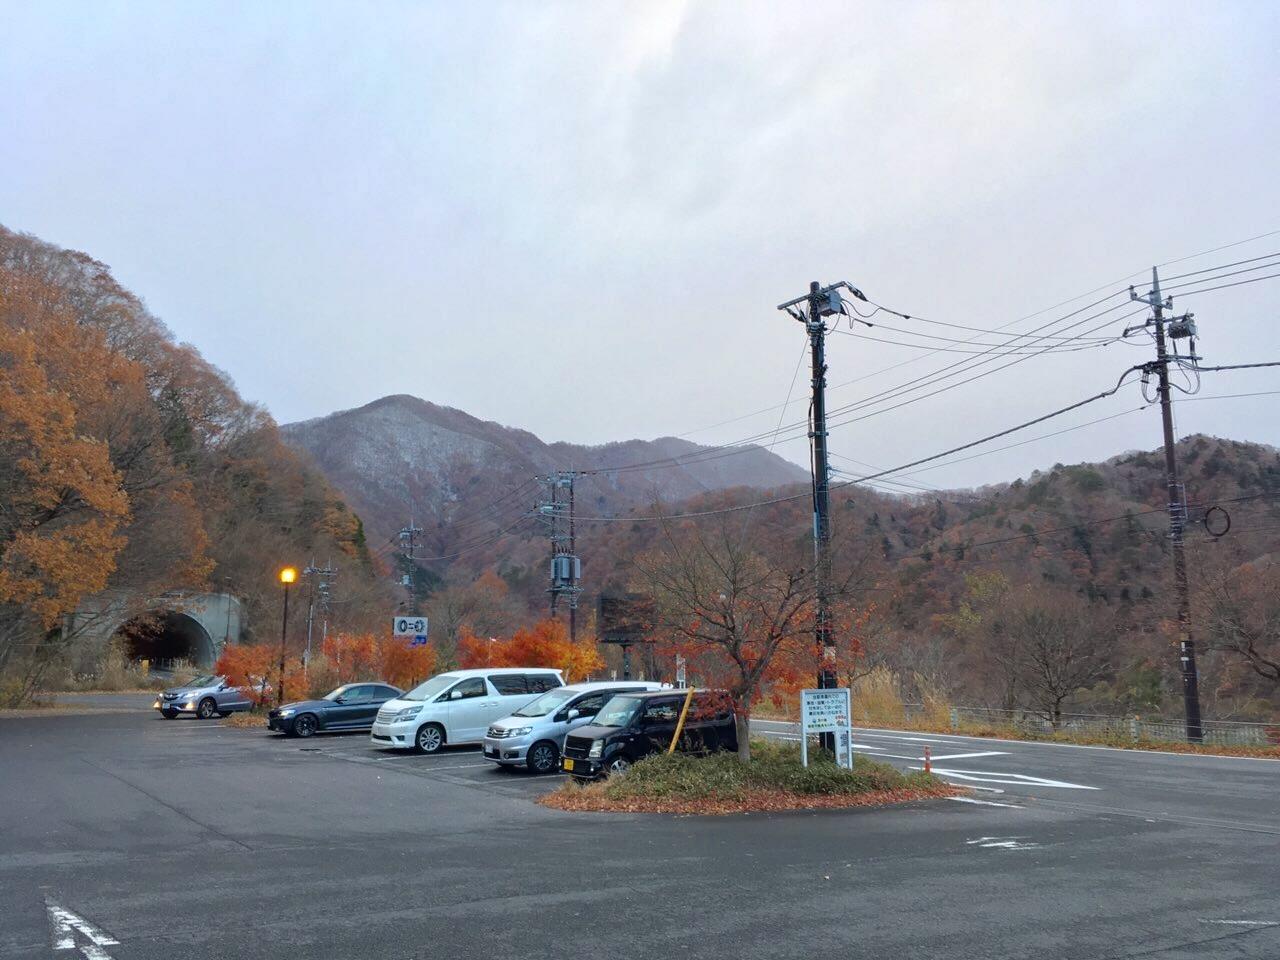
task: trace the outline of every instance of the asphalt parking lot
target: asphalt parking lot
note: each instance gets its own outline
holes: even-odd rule
[[[309,958],[564,957],[589,951],[613,956],[994,958],[1274,958],[1280,955],[1277,846],[1280,839],[1279,764],[1011,745],[965,738],[933,737],[939,766],[983,789],[966,802],[934,801],[889,809],[721,818],[565,814],[532,802],[560,779],[492,769],[475,750],[456,748],[431,758],[382,752],[360,734],[324,735],[303,742],[211,721],[164,721],[145,711],[0,720],[0,958]],[[915,765],[923,742],[896,731],[859,731],[865,751],[902,766]]]

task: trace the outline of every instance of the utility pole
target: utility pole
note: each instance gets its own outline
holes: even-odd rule
[[[838,686],[838,675],[831,665],[835,650],[831,624],[831,591],[829,469],[825,400],[827,366],[825,356],[826,317],[846,314],[840,290],[845,287],[857,298],[866,300],[860,290],[843,281],[824,287],[817,281],[812,281],[808,294],[777,306],[794,319],[804,324],[809,338],[811,357],[812,414],[809,433],[812,455],[813,524],[815,593],[815,643],[819,657],[817,688],[834,688]],[[822,734],[821,747],[835,753],[834,734]],[[807,306],[807,313],[799,309],[802,304]]]
[[[401,584],[408,589],[410,598],[410,606],[409,613],[414,616],[418,616],[417,573],[415,563],[416,538],[423,532],[422,528],[416,527],[411,516],[408,526],[404,527],[398,534],[402,545],[402,555],[406,561],[404,567],[405,571],[401,579]]]
[[[575,505],[575,482],[578,475],[575,471],[559,471],[537,480],[547,489],[546,498],[538,504],[538,513],[548,524],[551,550],[550,585],[548,589],[550,616],[555,619],[558,600],[561,595],[566,596],[569,612],[569,631],[571,641],[576,641],[578,600],[580,595],[581,562],[576,553]],[[567,491],[564,500],[559,495],[559,490]]]
[[[313,558],[311,564],[304,569],[303,573],[308,583],[308,607],[306,647],[303,660],[304,671],[308,668],[311,657],[313,628],[315,609],[318,599],[324,622],[324,633],[327,638],[327,625],[332,583],[338,573],[329,560],[324,567],[317,567]]]
[[[1171,360],[1167,351],[1166,326],[1170,340],[1187,338],[1190,343],[1190,360],[1195,361],[1195,326],[1192,314],[1169,318],[1164,317],[1164,309],[1171,309],[1172,298],[1162,299],[1157,268],[1152,268],[1152,291],[1146,296],[1140,296],[1130,287],[1131,299],[1146,303],[1153,308],[1153,317],[1147,322],[1154,326],[1156,360],[1143,365],[1144,386],[1153,371],[1157,376],[1162,422],[1168,495],[1169,531],[1172,548],[1179,634],[1179,660],[1184,699],[1186,735],[1189,742],[1202,742],[1203,736],[1194,643],[1191,625],[1190,596],[1183,537],[1188,515],[1185,488],[1180,481],[1175,449],[1169,367]]]

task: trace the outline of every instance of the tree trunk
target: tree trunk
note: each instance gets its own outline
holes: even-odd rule
[[[749,709],[737,708],[735,712],[735,720],[736,734],[738,743],[737,756],[740,762],[749,762],[751,758],[750,745],[750,716]]]

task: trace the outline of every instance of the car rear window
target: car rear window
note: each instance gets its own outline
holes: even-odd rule
[[[545,692],[559,687],[563,685],[558,677],[553,674],[531,674],[526,676],[529,692]]]
[[[506,696],[511,695],[522,695],[531,692],[542,692],[526,683],[526,676],[519,674],[501,674],[497,675],[490,675],[488,679],[500,695]]]

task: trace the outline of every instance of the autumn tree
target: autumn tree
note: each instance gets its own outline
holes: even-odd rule
[[[466,632],[474,636],[498,635],[508,631],[520,617],[519,602],[512,598],[506,582],[491,570],[485,570],[478,576],[469,576],[460,570],[445,579],[445,583],[431,593],[427,601],[427,609],[433,633],[446,653],[453,652]]]
[[[1109,671],[1114,638],[1107,616],[1086,601],[1069,595],[1047,594],[1024,588],[1010,596],[992,618],[989,636],[992,655],[1008,676],[1013,678],[1023,702],[1057,727],[1061,724],[1064,702],[1104,677]]]
[[[211,586],[240,596],[250,633],[279,620],[281,596],[273,575],[280,564],[313,555],[332,556],[341,569],[345,595],[333,614],[341,629],[371,628],[388,607],[390,588],[378,582],[360,523],[318,473],[287,447],[270,416],[238,395],[228,378],[187,345],[177,343],[163,324],[98,261],[0,228],[0,580],[0,672],[19,697],[31,691],[51,663],[90,658],[97,652],[82,642],[96,610],[141,613],[153,598]],[[21,670],[13,658],[24,650]]]
[[[59,622],[86,595],[104,588],[126,543],[120,532],[129,519],[129,502],[106,443],[85,434],[77,419],[76,402],[84,393],[95,394],[116,379],[127,379],[132,373],[125,364],[115,363],[100,341],[78,336],[68,316],[50,304],[50,292],[18,277],[0,274],[0,671],[4,670],[20,648],[39,650],[41,644],[56,639]],[[46,361],[50,352],[59,354],[55,365]],[[35,679],[29,670],[24,685]]]
[[[634,563],[638,587],[654,597],[656,625],[671,652],[686,656],[691,672],[723,685],[733,699],[737,721],[738,756],[743,762],[750,759],[750,715],[767,676],[790,645],[813,643],[813,616],[816,586],[812,565],[794,543],[789,550],[779,542],[766,549],[766,534],[736,518],[704,526],[674,521],[664,522],[657,546]]]
[[[1263,680],[1275,691],[1280,687],[1280,564],[1268,556],[1215,574],[1206,578],[1202,593],[1206,648],[1228,654]]]
[[[465,668],[478,667],[541,667],[561,670],[566,683],[580,682],[602,668],[604,664],[593,638],[584,638],[572,643],[565,625],[561,620],[543,620],[532,626],[515,630],[507,639],[479,636],[464,628],[459,640],[457,652],[460,665]]]

